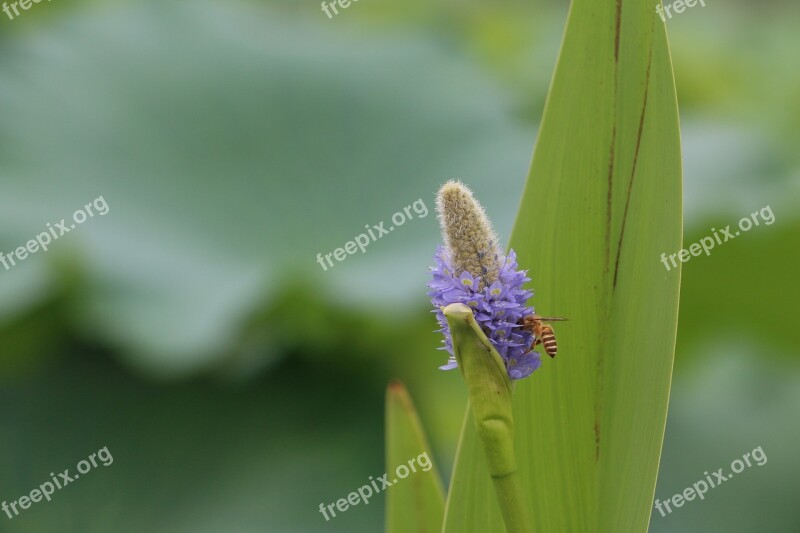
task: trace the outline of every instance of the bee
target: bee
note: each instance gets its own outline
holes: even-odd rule
[[[556,356],[557,350],[557,344],[552,327],[547,324],[547,322],[568,320],[567,318],[559,317],[541,317],[535,314],[531,314],[522,318],[521,323],[523,330],[528,331],[534,335],[535,341],[528,352],[533,351],[537,344],[542,344],[545,352],[552,358]]]

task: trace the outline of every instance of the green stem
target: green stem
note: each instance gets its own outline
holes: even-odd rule
[[[508,533],[529,533],[531,530],[526,506],[522,498],[523,492],[521,486],[519,473],[516,471],[504,476],[498,477],[492,477],[493,482],[500,505],[506,527]]]
[[[443,309],[452,336],[454,352],[460,369],[467,384],[469,397],[479,437],[482,443],[489,471],[508,533],[529,533],[531,529],[519,477],[513,445],[514,437],[514,424],[511,400],[512,384],[508,376],[504,363],[475,320],[471,309],[463,304],[451,304]]]

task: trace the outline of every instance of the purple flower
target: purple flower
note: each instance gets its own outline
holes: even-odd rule
[[[504,361],[511,379],[521,379],[527,377],[541,365],[540,354],[529,350],[534,339],[531,333],[522,329],[519,323],[522,317],[533,313],[533,308],[525,305],[533,292],[521,288],[529,279],[524,271],[517,270],[516,255],[512,249],[506,257],[498,257],[499,270],[495,280],[490,283],[466,271],[458,272],[454,269],[448,250],[444,247],[439,247],[435,255],[436,266],[431,268],[434,279],[427,285],[432,289],[428,294],[431,298],[435,313],[445,339],[443,349],[451,354],[447,363],[439,368],[446,370],[456,368],[457,364],[454,356],[449,328],[441,308],[452,303],[462,303],[472,308],[477,322]]]

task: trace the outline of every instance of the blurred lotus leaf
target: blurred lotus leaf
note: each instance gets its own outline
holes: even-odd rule
[[[355,37],[340,27],[324,27],[247,4],[196,2],[169,4],[143,2],[64,14],[7,42],[0,63],[0,93],[7,104],[0,127],[0,250],[10,252],[102,194],[111,211],[94,218],[1,275],[2,315],[9,321],[52,292],[67,257],[85,284],[70,309],[76,328],[119,349],[132,365],[155,373],[178,376],[214,365],[238,350],[237,336],[253,310],[267,308],[287,282],[323,280],[337,299],[378,301],[388,295],[409,301],[412,287],[423,287],[428,259],[438,235],[432,214],[434,185],[452,176],[471,181],[491,176],[480,196],[496,210],[499,230],[510,228],[512,213],[499,209],[502,199],[522,187],[533,131],[515,125],[503,109],[503,96],[480,71],[426,40],[378,34]],[[386,221],[420,198],[429,212],[423,217],[417,214],[399,230],[323,272],[315,257],[341,247],[371,225]]]

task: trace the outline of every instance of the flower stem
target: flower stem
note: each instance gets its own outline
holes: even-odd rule
[[[526,508],[522,498],[523,493],[520,482],[519,473],[515,471],[504,476],[497,477],[492,476],[493,482],[508,533],[529,533],[531,530]]]
[[[489,471],[508,533],[529,533],[531,529],[523,496],[513,447],[514,433],[514,424],[511,400],[512,384],[502,360],[475,320],[472,310],[464,304],[449,304],[443,311],[450,328],[456,360],[467,384],[469,397],[478,433],[483,446]]]

